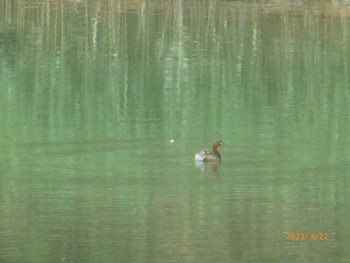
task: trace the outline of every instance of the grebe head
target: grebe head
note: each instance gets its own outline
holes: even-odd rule
[[[224,144],[225,143],[221,140],[217,140],[213,143],[213,147],[215,145],[217,147]]]
[[[224,144],[225,143],[221,140],[216,140],[213,144],[213,149],[214,153],[218,153],[218,148],[219,146]]]

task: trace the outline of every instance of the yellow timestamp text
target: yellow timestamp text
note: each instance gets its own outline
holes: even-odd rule
[[[286,240],[295,241],[314,240],[324,241],[329,240],[329,234],[327,233],[316,233],[292,232],[287,232],[285,238]]]

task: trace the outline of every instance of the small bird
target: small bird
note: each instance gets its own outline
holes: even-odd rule
[[[195,154],[195,161],[202,162],[217,162],[221,160],[221,155],[218,150],[218,148],[219,146],[224,144],[225,143],[221,140],[215,140],[212,146],[213,148],[213,152],[211,152],[208,150],[204,150],[200,152]]]

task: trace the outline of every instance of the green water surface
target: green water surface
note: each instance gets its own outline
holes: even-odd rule
[[[348,222],[350,215],[350,85],[350,7],[342,1],[209,1],[191,0],[75,1],[71,0],[35,1],[5,0],[0,2],[0,262],[161,262],[349,262],[350,230]],[[194,153],[210,146],[217,137],[226,143],[220,148],[223,158],[221,164],[201,165],[194,162]],[[307,240],[288,240],[288,234],[307,233]]]

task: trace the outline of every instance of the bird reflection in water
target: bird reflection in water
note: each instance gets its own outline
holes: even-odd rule
[[[220,176],[220,174],[219,167],[221,163],[220,161],[214,162],[207,162],[195,161],[195,165],[203,172],[208,173],[212,172],[214,176]]]

